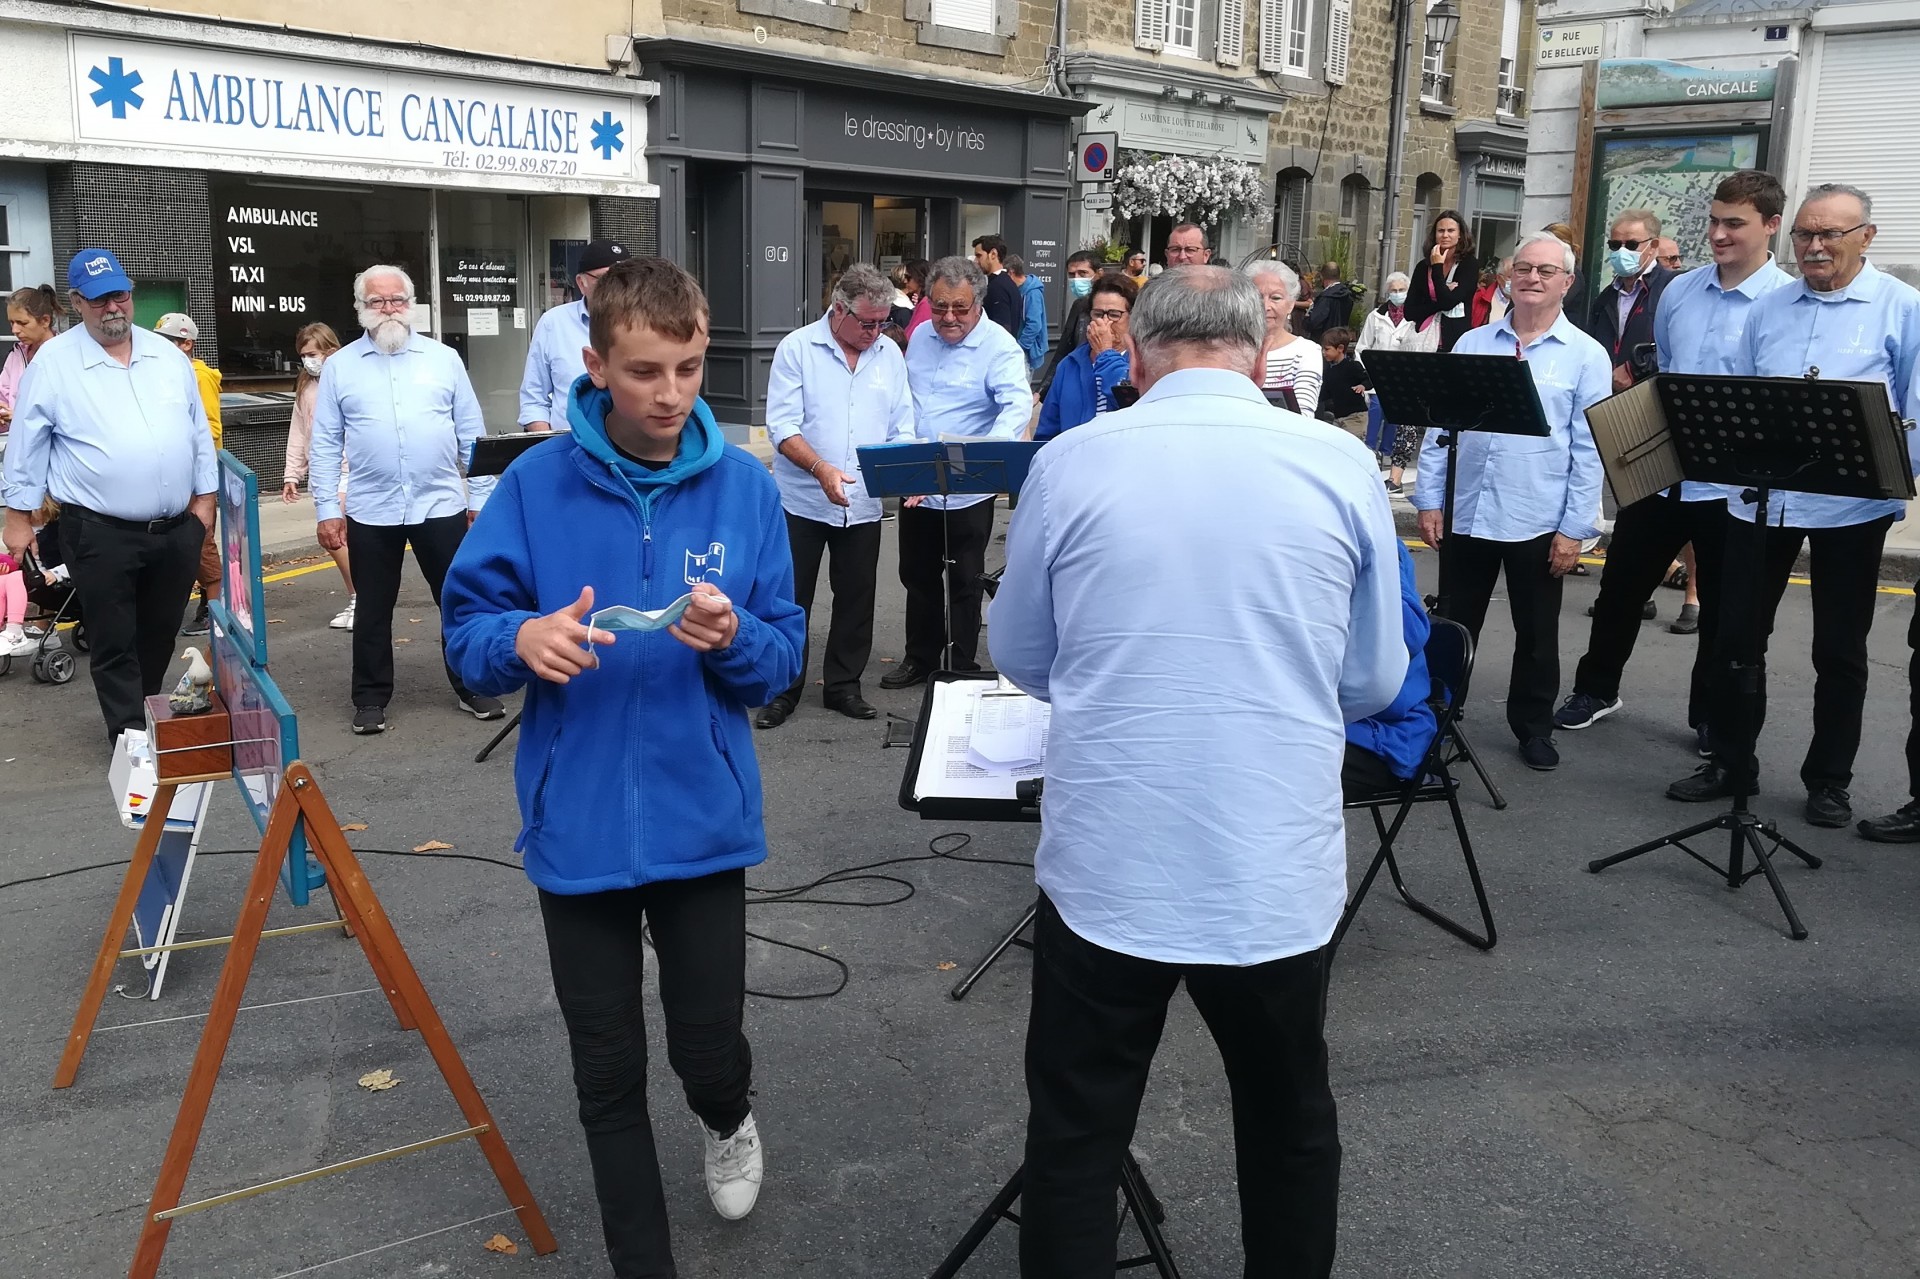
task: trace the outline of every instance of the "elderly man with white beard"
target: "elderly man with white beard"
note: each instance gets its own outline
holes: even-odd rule
[[[410,544],[437,606],[448,565],[493,484],[492,478],[467,478],[463,461],[485,429],[479,404],[464,366],[454,350],[411,329],[415,286],[398,266],[376,265],[361,272],[353,284],[358,318],[366,333],[327,360],[319,379],[314,411],[310,473],[321,545],[331,551],[345,545],[355,566],[357,606],[352,649],[353,733],[382,733],[393,688],[392,617],[406,548]],[[470,692],[450,668],[446,670],[460,709],[485,721],[505,713],[499,700]],[[343,461],[349,484],[344,511],[339,494]]]

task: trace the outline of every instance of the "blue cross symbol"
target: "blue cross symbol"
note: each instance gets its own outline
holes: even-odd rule
[[[613,152],[625,149],[620,136],[624,131],[624,124],[614,120],[610,111],[605,111],[599,119],[590,122],[592,136],[589,143],[589,148],[601,151],[603,160],[611,160]]]
[[[122,57],[115,56],[108,59],[106,72],[97,67],[90,69],[88,78],[99,87],[90,96],[95,106],[110,106],[114,119],[126,119],[128,106],[138,110],[143,104],[143,98],[135,89],[144,82],[138,71],[129,72],[124,68]]]

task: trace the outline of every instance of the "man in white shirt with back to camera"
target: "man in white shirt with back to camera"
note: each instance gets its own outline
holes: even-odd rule
[[[874,266],[855,262],[837,279],[827,314],[783,339],[776,350],[769,379],[766,427],[778,453],[772,468],[781,494],[795,570],[795,598],[811,624],[820,560],[828,554],[833,611],[823,658],[823,702],[827,708],[854,719],[874,719],[878,711],[863,698],[860,681],[871,652],[883,505],[865,489],[856,449],[913,437],[914,419],[905,358],[896,344],[879,336],[890,316],[894,288]],[[804,689],[809,655],[803,650],[802,669],[792,685],[760,711],[754,723],[761,729],[777,728],[796,711]]]
[[[1408,670],[1393,519],[1370,452],[1341,430],[1269,406],[1252,379],[1266,329],[1259,292],[1239,271],[1171,267],[1143,291],[1129,323],[1130,360],[1140,402],[1059,436],[1035,459],[1009,532],[1006,572],[991,609],[991,657],[1012,682],[1053,707],[1036,875],[1041,891],[1025,1066],[1030,1099],[1020,1246],[1025,1279],[1090,1279],[1115,1272],[1114,1195],[1171,997],[1182,979],[1221,1051],[1232,1089],[1246,1274],[1271,1279],[1324,1279],[1335,1253],[1340,1149],[1323,1030],[1329,942],[1346,898],[1346,848],[1340,801],[1346,725],[1393,703]]]

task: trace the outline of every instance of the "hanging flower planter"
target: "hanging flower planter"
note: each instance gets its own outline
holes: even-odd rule
[[[1220,157],[1167,156],[1127,152],[1116,167],[1114,190],[1116,208],[1123,217],[1168,216],[1215,228],[1230,216],[1260,217],[1267,211],[1267,186],[1260,169],[1251,163]]]

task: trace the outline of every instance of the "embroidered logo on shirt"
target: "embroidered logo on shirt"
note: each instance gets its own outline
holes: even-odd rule
[[[713,541],[704,553],[696,554],[692,549],[686,550],[684,580],[688,585],[696,585],[704,581],[715,581],[724,573],[725,548],[723,543]]]

